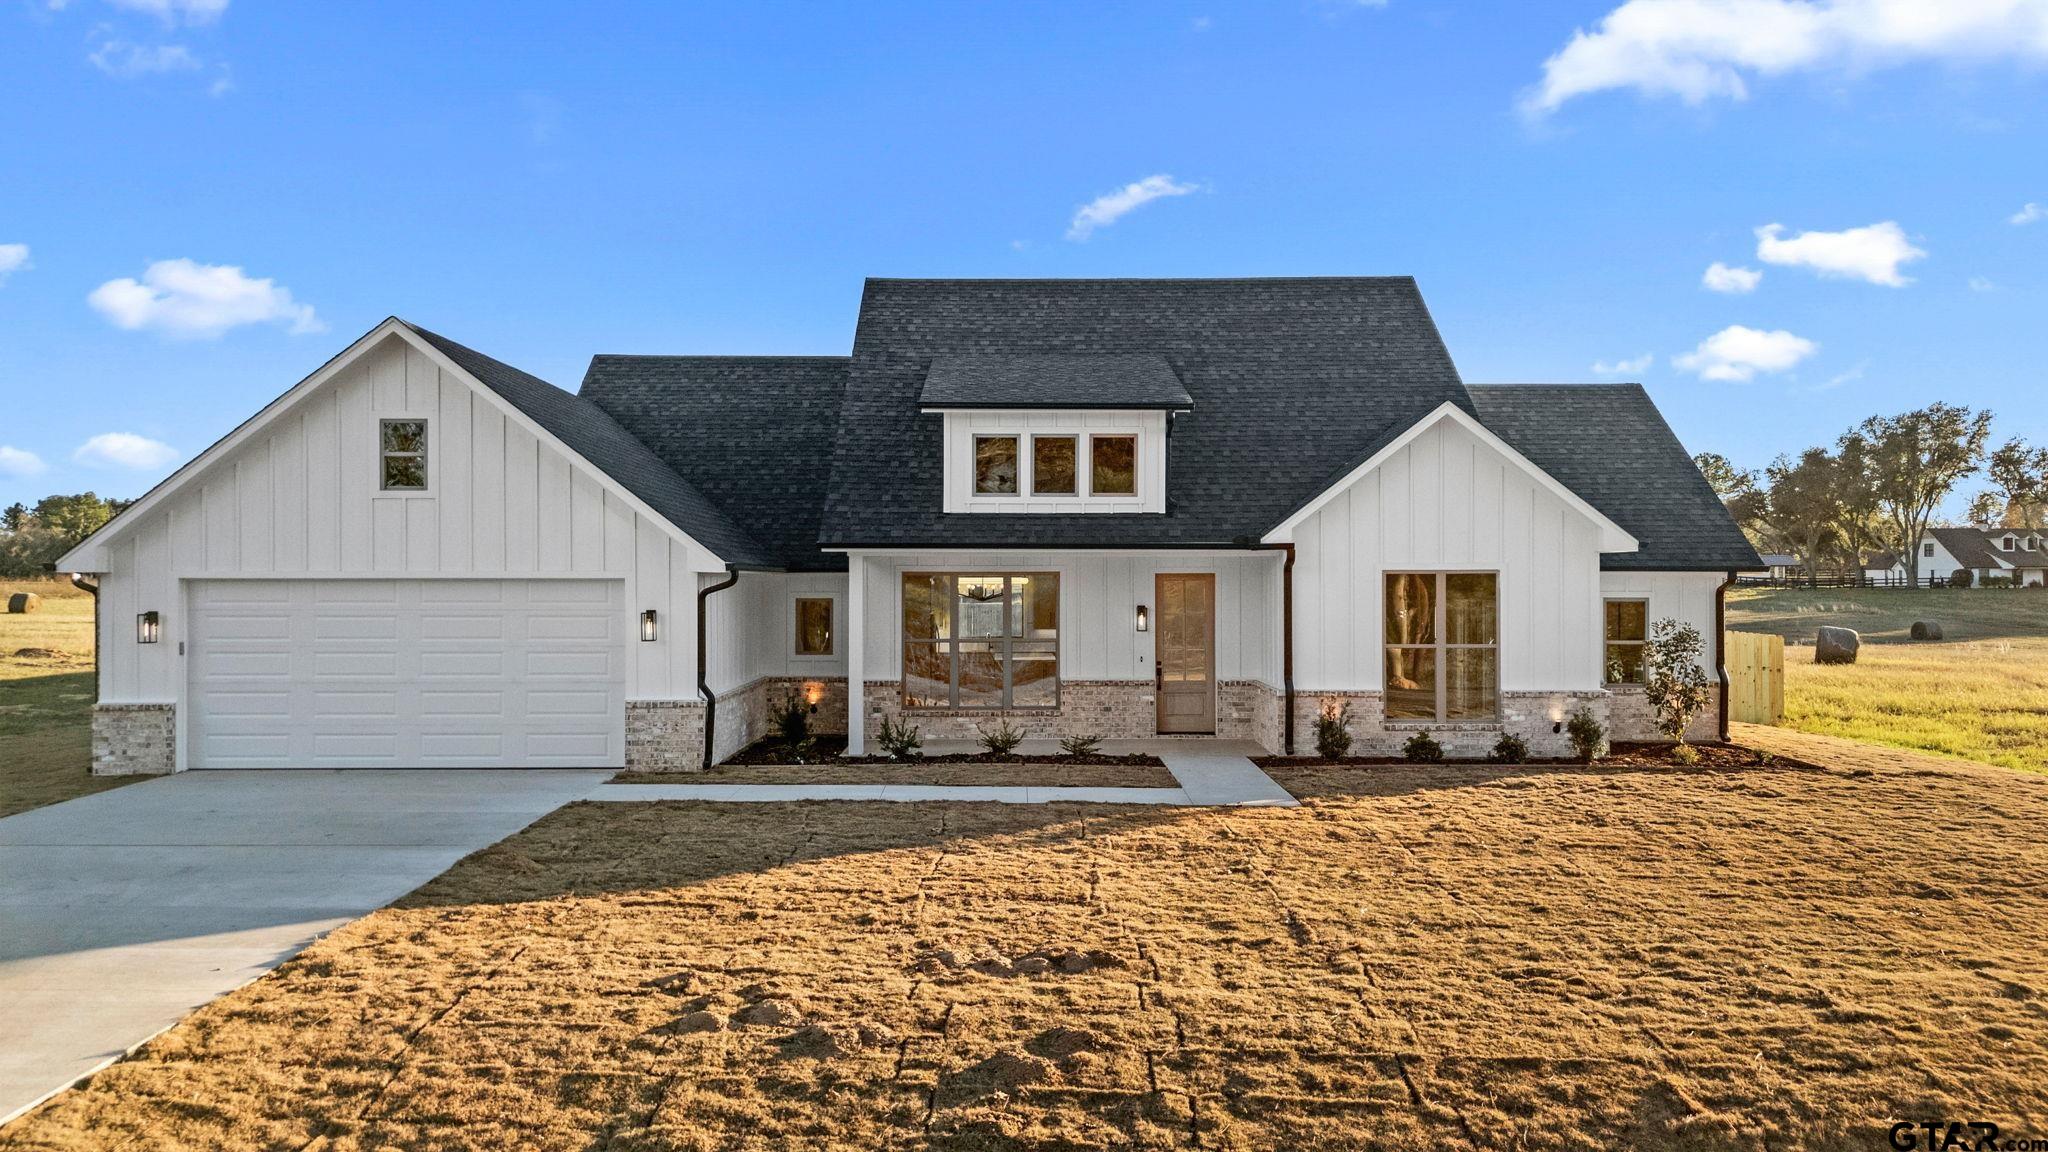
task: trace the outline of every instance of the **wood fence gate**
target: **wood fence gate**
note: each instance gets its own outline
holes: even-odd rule
[[[1726,663],[1730,684],[1729,717],[1734,721],[1775,726],[1782,721],[1784,709],[1784,640],[1779,635],[1724,632]]]

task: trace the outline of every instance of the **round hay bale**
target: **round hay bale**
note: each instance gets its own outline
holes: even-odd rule
[[[15,592],[8,597],[6,610],[10,614],[23,614],[39,610],[43,601],[38,594],[27,592]]]
[[[1818,629],[1815,642],[1815,664],[1855,664],[1860,646],[1860,636],[1854,629],[1832,626],[1825,626]]]
[[[1928,621],[1918,621],[1911,625],[1910,634],[1912,639],[1916,641],[1940,641],[1945,637],[1942,627],[1938,622]]]

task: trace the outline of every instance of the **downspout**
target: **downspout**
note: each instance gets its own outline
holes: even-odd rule
[[[697,687],[705,703],[703,755],[700,770],[708,770],[715,762],[715,723],[717,698],[708,684],[708,643],[707,608],[710,595],[735,586],[741,574],[736,570],[729,570],[729,574],[723,581],[700,589],[696,603],[697,643]]]
[[[1263,549],[1283,551],[1283,561],[1283,747],[1285,755],[1293,755],[1295,751],[1295,692],[1293,662],[1293,570],[1296,556],[1294,543],[1262,545]]]
[[[94,663],[95,685],[94,699],[96,704],[101,698],[102,663],[100,655],[99,585],[95,582],[88,582],[83,573],[71,573],[67,576],[73,586],[89,594],[94,599],[93,629],[95,658]]]
[[[1730,570],[1725,581],[1718,586],[1716,593],[1716,671],[1720,688],[1718,704],[1718,727],[1719,739],[1724,742],[1730,739],[1730,698],[1731,682],[1725,655],[1726,618],[1725,601],[1727,591],[1737,583],[1737,571]]]

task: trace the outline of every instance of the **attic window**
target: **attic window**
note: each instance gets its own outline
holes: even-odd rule
[[[381,424],[381,489],[388,491],[422,491],[428,487],[427,442],[427,422],[423,420],[383,420]]]
[[[1091,467],[1092,475],[1091,494],[1099,496],[1136,495],[1136,437],[1119,435],[1096,435],[1091,438]]]
[[[974,440],[975,493],[979,495],[1015,495],[1018,491],[1018,438],[1014,436],[977,436]]]

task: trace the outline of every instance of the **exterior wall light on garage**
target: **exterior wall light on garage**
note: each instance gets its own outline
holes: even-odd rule
[[[1149,611],[1146,605],[1140,604],[1136,606],[1135,621],[1135,630],[1140,633],[1149,631]]]
[[[159,642],[161,629],[160,616],[157,611],[151,610],[137,615],[137,644],[154,644]]]
[[[644,642],[652,642],[656,640],[658,635],[657,612],[653,609],[647,609],[640,614],[640,639]]]

